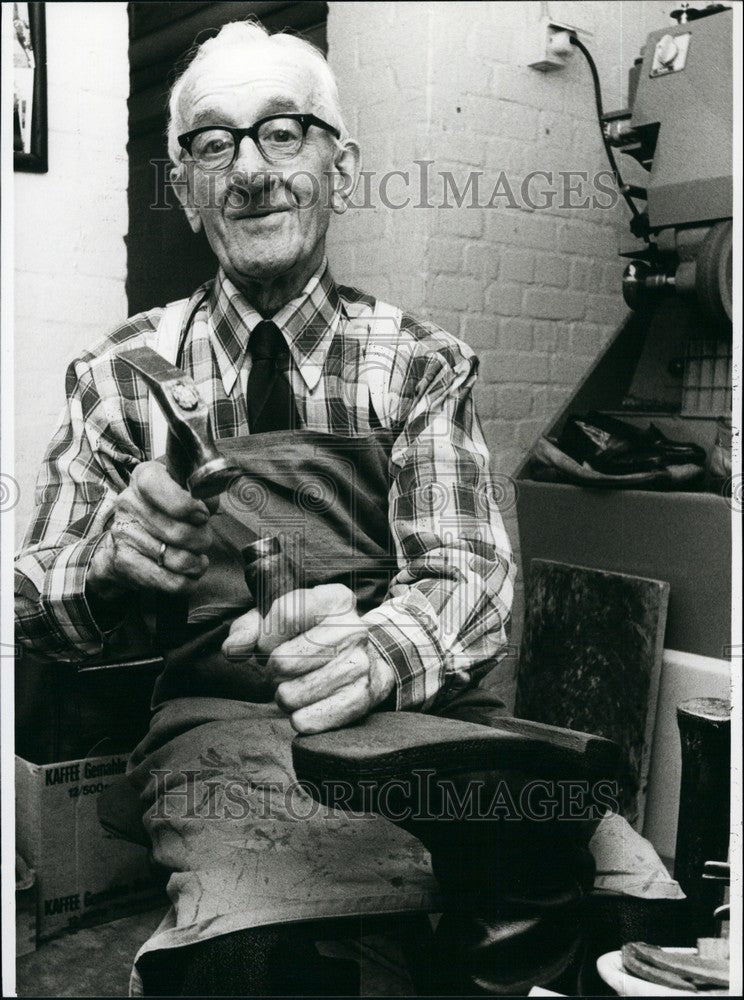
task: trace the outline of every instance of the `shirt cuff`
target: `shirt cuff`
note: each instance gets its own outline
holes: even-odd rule
[[[86,595],[86,583],[89,567],[102,536],[84,539],[62,549],[46,571],[41,601],[42,608],[64,645],[69,645],[79,654],[94,656],[102,651],[106,636],[116,631],[125,619],[123,612],[115,619],[109,618],[101,628],[94,614]]]
[[[437,639],[435,631],[425,615],[419,615],[407,607],[398,605],[392,600],[365,614],[362,619],[369,625],[369,639],[380,656],[390,664],[396,676],[394,693],[384,707],[394,708],[398,711],[414,709],[425,710],[433,704],[443,684],[445,673],[444,654]]]

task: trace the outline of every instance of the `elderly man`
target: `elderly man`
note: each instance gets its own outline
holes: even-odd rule
[[[514,573],[509,544],[490,487],[488,453],[470,397],[478,361],[465,345],[438,328],[334,282],[325,259],[325,240],[331,214],[343,212],[359,175],[359,149],[344,127],[333,77],[321,54],[303,40],[246,23],[232,23],[198,48],[171,92],[169,138],[174,183],[193,231],[204,231],[220,266],[216,277],[181,304],[136,315],[73,363],[67,372],[67,413],[48,450],[38,483],[37,507],[17,563],[17,619],[20,642],[47,657],[76,661],[106,653],[125,624],[168,608],[168,628],[159,628],[166,666],[156,686],[151,729],[129,765],[158,863],[173,871],[168,888],[174,909],[138,957],[146,992],[197,994],[288,992],[288,962],[298,992],[310,992],[319,964],[297,922],[319,918],[422,909],[429,898],[432,879],[419,844],[380,819],[357,820],[337,810],[320,814],[292,781],[289,747],[293,731],[317,732],[345,725],[382,706],[403,710],[433,710],[476,682],[503,655]],[[191,374],[209,407],[218,442],[246,472],[217,504],[193,499],[161,462],[145,386],[118,357],[119,351],[152,345]],[[295,549],[304,584],[275,601],[265,619],[251,605],[237,551],[247,538],[279,533]],[[320,976],[318,992],[333,991]]]

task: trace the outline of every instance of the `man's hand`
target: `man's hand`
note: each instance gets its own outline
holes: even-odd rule
[[[221,650],[228,659],[246,659],[246,665],[264,680],[276,685],[275,698],[277,705],[289,714],[292,725],[299,733],[316,733],[343,726],[367,714],[390,694],[395,682],[393,670],[376,652],[367,639],[368,628],[356,612],[356,598],[351,590],[339,583],[291,592],[276,600],[265,620],[255,608],[235,621]]]
[[[194,499],[173,480],[160,462],[150,461],[139,464],[133,471],[129,486],[116,498],[113,519],[94,555],[89,568],[86,584],[92,596],[108,599],[132,589],[150,589],[171,594],[187,593],[210,564],[206,554],[213,537],[208,523],[209,511],[205,503]]]

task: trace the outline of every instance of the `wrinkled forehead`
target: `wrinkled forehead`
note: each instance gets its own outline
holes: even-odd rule
[[[306,61],[297,58],[297,53],[286,52],[275,46],[263,45],[226,47],[209,52],[190,67],[179,101],[181,117],[187,129],[212,121],[240,125],[249,124],[262,116],[282,111],[312,112],[316,110],[314,96],[317,89],[316,75]]]

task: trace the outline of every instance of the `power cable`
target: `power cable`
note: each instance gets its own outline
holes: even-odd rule
[[[589,49],[575,36],[571,34],[570,41],[583,55],[587,62],[592,76],[597,114],[601,137],[609,163],[615,175],[618,186],[622,195],[635,219],[640,219],[641,213],[626,190],[611,146],[604,131],[602,91],[597,68]]]

